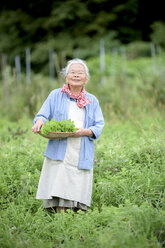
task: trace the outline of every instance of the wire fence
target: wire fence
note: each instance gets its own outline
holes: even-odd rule
[[[105,49],[104,41],[102,38],[100,41],[99,68],[95,68],[99,71],[100,77],[100,83],[104,85],[105,79],[105,72],[107,66],[110,68],[109,73],[111,77],[111,84],[114,84],[118,69],[117,63],[118,63],[117,59],[120,55],[120,72],[122,75],[122,77],[126,77],[127,72],[127,62],[128,58],[127,54],[126,47],[123,46],[118,48],[113,48],[110,53],[111,61],[110,65],[106,64],[106,58],[107,52]],[[62,82],[61,76],[60,72],[62,68],[61,67],[65,66],[66,62],[66,56],[64,52],[62,55],[62,63],[56,52],[50,47],[48,54],[48,60],[49,62],[47,66],[49,67],[49,76],[51,84],[56,78],[60,82]],[[161,74],[164,78],[164,60],[162,54],[163,54],[162,50],[160,46],[155,46],[153,42],[150,45],[150,55],[152,59],[152,69],[153,75]],[[30,48],[26,48],[25,53],[25,61],[22,61],[26,66],[26,72],[23,74],[26,74],[26,82],[29,86],[31,83],[31,78],[33,69],[31,66],[31,53]],[[21,77],[22,72],[21,67],[22,69],[21,62],[21,58],[19,54],[15,56],[15,58],[13,72],[15,69],[15,74],[18,87],[21,87],[22,82]],[[0,54],[1,74],[2,81],[6,84],[7,82],[7,69],[8,67],[7,56],[6,54]],[[78,48],[74,52],[74,58],[79,56]]]

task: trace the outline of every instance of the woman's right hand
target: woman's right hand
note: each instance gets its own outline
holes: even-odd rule
[[[42,119],[40,119],[42,118],[38,119],[32,128],[32,131],[35,133],[39,132],[41,127],[45,124],[44,123]]]

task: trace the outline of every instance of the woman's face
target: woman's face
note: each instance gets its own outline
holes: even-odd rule
[[[66,83],[72,86],[80,86],[78,87],[85,85],[88,81],[87,75],[86,74],[85,69],[83,65],[78,63],[74,63],[76,64],[72,64],[69,68],[68,75],[67,73],[66,79]]]

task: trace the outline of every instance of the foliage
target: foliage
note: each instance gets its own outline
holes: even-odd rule
[[[129,43],[127,46],[127,55],[129,59],[131,59],[141,57],[150,57],[151,55],[151,50],[148,42],[140,41],[136,41]]]
[[[75,132],[77,130],[75,126],[73,121],[70,119],[66,121],[67,120],[58,121],[53,119],[50,121],[48,120],[41,129],[41,133],[45,135],[49,134],[48,133],[53,131],[54,132]]]
[[[95,180],[95,190],[96,194],[93,195],[93,200],[98,207],[101,208],[102,204],[109,206],[109,205],[118,206],[119,204],[123,204],[128,201],[135,204],[140,205],[145,202],[154,207],[164,207],[164,193],[165,183],[164,178],[165,166],[164,168],[165,155],[164,130],[163,132],[164,126],[163,119],[159,120],[156,113],[154,112],[155,120],[146,117],[140,120],[133,117],[128,120],[130,121],[122,121],[122,125],[116,123],[106,126],[103,131],[107,134],[103,138],[103,142],[98,141],[97,146],[95,165],[98,174]]]
[[[67,58],[74,57],[78,49],[78,56],[84,59],[98,55],[99,45],[100,38],[106,41],[105,47],[107,50],[121,44],[127,44],[134,41],[150,40],[149,36],[151,33],[150,25],[154,22],[153,27],[153,40],[164,46],[163,33],[162,35],[164,16],[159,18],[163,20],[161,25],[156,23],[158,16],[153,14],[146,16],[146,12],[148,12],[148,4],[143,1],[137,0],[117,1],[119,2],[104,0],[99,1],[93,0],[89,0],[84,2],[80,0],[72,1],[74,0],[56,1],[48,0],[47,2],[39,0],[35,1],[29,1],[20,3],[18,0],[8,1],[1,0],[0,13],[0,54],[4,53],[7,54],[9,66],[14,66],[14,59],[17,54],[21,55],[22,67],[25,71],[25,50],[28,46],[31,51],[31,59],[33,70],[36,72],[42,71],[49,72],[45,66],[48,61],[48,55],[49,49],[53,49],[60,57],[63,52]],[[150,10],[154,12],[157,8],[161,10],[161,3],[154,5],[150,2]]]
[[[35,75],[32,74],[32,80],[31,84],[27,84],[24,73],[23,75],[22,73],[21,81],[21,85],[18,85],[18,83],[15,77],[15,75],[12,75],[10,68],[7,68],[7,78],[6,82],[2,82],[0,86],[0,95],[3,100],[1,103],[2,112],[2,115],[7,115],[10,120],[17,121],[24,115],[29,115],[34,117],[34,116],[38,111],[50,92],[54,87],[56,88],[60,87],[60,84],[55,81],[55,82],[50,81],[50,79],[46,77],[43,78],[42,75],[37,74]]]
[[[151,39],[154,43],[163,47],[165,47],[165,23],[158,21],[156,22],[154,22],[151,26],[151,27],[153,31],[151,35]]]
[[[117,18],[116,13],[108,14],[110,13],[104,10],[100,11],[100,7],[103,9],[107,2],[100,3],[92,0],[85,3],[81,1],[69,1],[61,2],[57,1],[48,3],[44,7],[44,12],[42,12],[42,6],[45,3],[37,0],[35,4],[31,4],[24,9],[25,6],[21,6],[17,9],[11,7],[4,3],[4,10],[1,11],[0,20],[0,53],[6,53],[8,56],[8,63],[13,66],[14,62],[14,57],[19,53],[23,61],[24,58],[25,48],[28,47],[31,49],[31,59],[32,65],[35,71],[45,70],[44,65],[48,60],[48,53],[50,48],[54,49],[59,55],[63,53],[70,57],[73,57],[73,50],[80,48],[80,57],[85,58],[95,55],[96,57],[99,46],[99,41],[100,37],[108,39],[108,43],[111,43],[113,47],[116,44],[120,42],[115,40],[118,34],[112,27],[110,32],[107,31],[108,25]],[[94,7],[97,11],[93,11]],[[36,7],[38,11],[36,14]]]

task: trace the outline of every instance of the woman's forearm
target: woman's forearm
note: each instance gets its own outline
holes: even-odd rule
[[[90,129],[86,129],[87,135],[86,136],[91,137],[95,136],[94,135],[92,130]]]
[[[75,136],[78,137],[84,136],[93,137],[94,135],[91,129],[79,128],[76,132]]]

